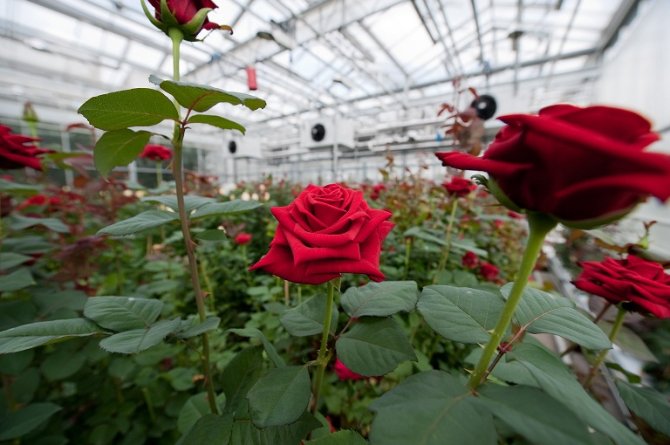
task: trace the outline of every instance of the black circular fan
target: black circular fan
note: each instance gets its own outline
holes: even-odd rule
[[[323,124],[317,123],[319,124],[314,125],[311,130],[311,136],[313,141],[318,142],[323,141],[326,135],[326,129]]]
[[[475,108],[478,117],[483,120],[487,120],[494,116],[497,109],[497,104],[495,98],[490,95],[485,94],[481,95],[471,103],[471,107]]]
[[[237,150],[237,145],[236,141],[230,141],[228,145],[228,150],[230,154],[235,154]]]

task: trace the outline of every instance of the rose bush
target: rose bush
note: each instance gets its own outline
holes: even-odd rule
[[[51,152],[49,150],[41,149],[34,144],[39,139],[17,134],[13,134],[11,128],[0,124],[0,168],[5,169],[18,169],[26,167],[32,168],[36,170],[41,170],[40,155]]]
[[[436,155],[447,166],[488,172],[490,177],[489,187],[502,202],[515,210],[524,209],[547,214],[567,225],[594,226],[625,214],[650,195],[666,200],[670,195],[670,157],[662,154],[643,152],[644,148],[658,139],[647,120],[634,112],[622,109],[603,106],[579,107],[568,105],[555,105],[541,110],[538,115],[517,114],[500,117],[507,125],[497,135],[495,140],[481,158],[458,152],[441,152]]]
[[[172,155],[172,151],[167,147],[160,145],[153,144],[149,144],[144,147],[142,152],[139,157],[152,160],[158,162],[171,159]]]
[[[453,177],[450,181],[446,181],[442,184],[449,194],[456,197],[462,197],[466,196],[477,188],[476,184],[472,183],[469,179],[458,177]]]
[[[660,264],[637,257],[629,254],[626,259],[619,260],[608,258],[601,262],[590,261],[581,263],[583,270],[574,282],[576,287],[587,292],[604,298],[614,304],[625,303],[626,308],[637,312],[650,313],[660,318],[670,318],[670,275],[666,273]]]
[[[394,226],[388,220],[391,216],[390,211],[371,209],[365,201],[361,192],[352,190],[337,184],[331,184],[324,187],[310,185],[287,207],[273,207],[272,212],[279,223],[269,251],[262,259],[252,266],[250,270],[261,269],[292,282],[307,284],[320,284],[340,276],[341,273],[352,273],[365,274],[375,281],[381,281],[384,277],[379,268],[379,259],[382,242]]]

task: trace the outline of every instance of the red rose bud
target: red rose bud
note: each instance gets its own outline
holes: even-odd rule
[[[522,209],[544,213],[571,227],[590,228],[616,220],[632,210],[636,205],[651,195],[664,201],[670,196],[670,156],[642,151],[659,138],[647,120],[636,113],[623,109],[601,106],[583,108],[567,105],[555,105],[541,110],[538,115],[509,115],[499,118],[508,125],[500,130],[494,141],[481,158],[458,152],[444,152],[436,154],[444,165],[462,169],[483,171],[489,174],[488,188],[502,204],[515,211]]]
[[[338,277],[343,273],[367,274],[373,281],[381,281],[384,277],[378,268],[382,242],[394,226],[391,222],[387,221],[391,216],[390,211],[371,209],[365,201],[362,192],[349,189],[338,184],[331,184],[324,187],[310,185],[300,193],[292,203],[285,207],[274,207],[270,209],[278,222],[275,236],[266,255],[249,269],[261,269],[292,282],[307,284],[320,284]]]
[[[449,194],[456,197],[463,197],[469,194],[477,188],[476,184],[472,183],[469,179],[458,177],[453,177],[450,181],[446,181],[442,184]]]
[[[618,260],[607,258],[601,262],[584,262],[580,264],[584,269],[573,283],[578,288],[584,291],[604,298],[613,304],[626,303],[628,308],[633,311],[652,314],[659,318],[670,318],[670,275],[666,273],[660,264],[630,255],[626,259]]]
[[[234,240],[235,244],[240,245],[244,245],[249,243],[252,239],[252,235],[248,233],[244,232],[242,232],[235,236]]]
[[[142,152],[139,157],[148,159],[159,162],[170,159],[172,156],[172,151],[167,147],[160,145],[149,144],[144,147]]]
[[[218,7],[212,0],[148,0],[150,4],[154,9],[153,15],[143,0],[141,3],[145,14],[152,24],[169,36],[169,29],[174,28],[179,29],[183,35],[184,39],[188,41],[196,41],[198,33],[203,29],[209,30],[222,28],[231,29],[228,27],[219,25],[208,20],[207,14]]]
[[[333,369],[336,374],[341,381],[352,380],[360,380],[366,377],[352,371],[338,358],[335,362]]]
[[[474,253],[470,251],[467,251],[463,256],[461,261],[463,266],[469,269],[473,269],[477,267],[479,264],[479,260],[478,256]]]
[[[42,150],[33,143],[40,139],[17,134],[12,134],[11,128],[0,124],[0,169],[18,169],[26,167],[32,168],[38,171],[42,169],[39,156],[43,154],[52,152],[52,150]]]
[[[499,273],[499,269],[494,265],[490,263],[486,262],[481,262],[479,271],[481,275],[485,280],[490,281],[495,281],[498,277]]]

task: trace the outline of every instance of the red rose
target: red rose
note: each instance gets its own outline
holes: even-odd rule
[[[38,194],[33,196],[26,199],[17,206],[17,210],[22,210],[30,206],[43,206],[49,204],[49,198],[44,195]]]
[[[181,30],[186,40],[192,41],[196,40],[197,34],[203,29],[209,30],[220,28],[218,24],[208,20],[207,15],[208,12],[219,7],[211,0],[167,0],[166,3],[169,17],[163,17],[161,7],[161,2],[166,0],[148,0],[156,12],[153,17],[142,0],[142,4],[145,14],[153,24],[164,32],[169,35],[169,28],[176,27]]]
[[[235,244],[240,245],[244,245],[249,243],[252,239],[252,235],[246,232],[242,232],[235,236],[234,240]]]
[[[18,169],[28,167],[38,170],[42,169],[38,156],[42,154],[51,152],[51,150],[44,150],[37,147],[34,143],[40,139],[17,134],[12,134],[11,128],[0,124],[0,168],[5,169]]]
[[[462,197],[466,196],[477,188],[476,184],[472,183],[469,179],[458,177],[454,177],[449,181],[442,182],[443,187],[447,190],[448,194],[452,195],[456,197]]]
[[[490,263],[486,262],[481,262],[479,271],[481,275],[485,280],[490,281],[495,281],[498,277],[499,273],[499,269],[494,265]]]
[[[538,115],[510,115],[499,118],[508,125],[497,134],[495,140],[481,158],[458,152],[436,153],[445,166],[489,172],[489,188],[501,202],[514,210],[524,209],[545,213],[566,224],[593,227],[621,216],[631,210],[640,202],[652,195],[664,200],[670,197],[670,157],[662,154],[643,152],[644,148],[658,139],[658,135],[650,131],[650,123],[639,115],[627,110],[603,106],[581,108],[568,105],[556,105],[542,109]]]
[[[479,259],[477,255],[471,251],[467,251],[463,256],[461,261],[463,266],[469,269],[473,269],[477,267],[479,263]]]
[[[146,158],[158,162],[172,158],[172,151],[167,147],[161,145],[147,144],[140,155],[141,158]]]
[[[379,197],[382,191],[386,190],[386,186],[382,183],[381,183],[374,185],[372,188],[372,192],[370,195],[370,199],[374,200],[376,201]]]
[[[583,268],[582,272],[573,283],[579,289],[604,298],[613,304],[627,303],[631,310],[644,313],[650,313],[660,318],[670,318],[670,275],[666,273],[660,264],[629,255],[626,259],[618,260],[607,258],[601,262],[584,262],[580,264]]]
[[[358,380],[365,379],[366,377],[352,371],[338,358],[337,358],[335,362],[333,367],[334,371],[338,377],[340,381],[353,380]]]
[[[273,207],[271,211],[278,221],[278,226],[269,251],[261,260],[252,266],[250,270],[261,269],[292,282],[307,284],[320,284],[340,276],[343,272],[365,274],[375,281],[383,281],[383,275],[379,269],[379,260],[382,241],[394,226],[388,220],[391,216],[391,212],[369,208],[360,191],[355,191],[334,183],[323,187],[312,185],[307,186],[292,203],[285,207]]]

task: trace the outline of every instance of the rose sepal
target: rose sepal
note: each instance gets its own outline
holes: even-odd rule
[[[161,17],[161,21],[167,29],[172,28],[180,28],[181,26],[174,15],[170,10],[166,0],[161,0],[160,3]]]
[[[502,190],[495,180],[490,176],[486,182],[486,186],[489,192],[505,207],[509,209],[518,213],[527,213],[526,211],[514,203]]]
[[[141,5],[144,13],[148,20],[157,28],[166,33],[167,33],[167,29],[163,24],[163,23],[156,19],[149,9],[148,8],[145,2],[145,0],[141,0]]]
[[[613,213],[597,218],[579,221],[561,220],[557,220],[563,225],[569,228],[584,230],[590,230],[612,223],[621,219],[633,211],[638,206],[636,205],[618,212]]]
[[[214,9],[211,8],[202,8],[196,13],[190,21],[182,25],[178,25],[184,35],[184,39],[188,41],[197,41],[196,36],[202,28],[207,18],[207,14]]]

